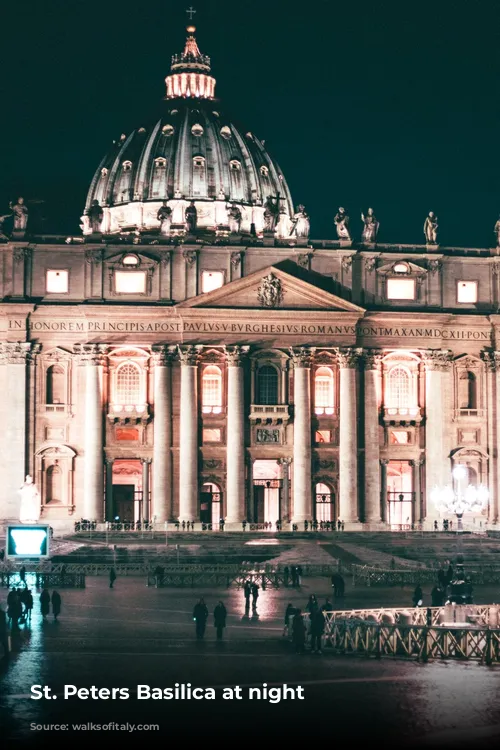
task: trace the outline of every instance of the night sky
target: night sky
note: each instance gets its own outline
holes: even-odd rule
[[[422,226],[429,209],[439,215],[441,244],[481,247],[493,244],[493,226],[500,211],[500,4],[492,1],[373,2],[317,0],[313,3],[255,0],[193,0],[199,48],[211,57],[220,110],[262,139],[285,173],[295,202],[303,202],[311,216],[313,238],[333,238],[333,216],[339,204],[348,208],[355,237],[360,237],[359,211],[372,205],[381,223],[379,241],[402,243],[424,242]],[[0,213],[8,213],[8,201],[22,195],[45,214],[45,231],[76,234],[90,179],[112,140],[160,115],[171,55],[184,49],[187,1],[153,0],[131,3],[115,0],[12,0],[9,7],[2,6],[0,22]]]

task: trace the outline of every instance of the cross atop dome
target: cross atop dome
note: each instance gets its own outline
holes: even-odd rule
[[[192,18],[196,11],[191,5],[190,8],[186,10],[186,13],[189,15],[189,19],[191,23],[192,22]]]

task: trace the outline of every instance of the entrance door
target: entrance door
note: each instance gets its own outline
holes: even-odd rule
[[[264,497],[265,491],[265,486],[254,485],[254,496],[253,519],[252,519],[254,523],[264,523],[265,519],[264,511],[265,509]]]
[[[203,491],[200,494],[200,521],[207,524],[211,523],[212,519],[212,493]]]
[[[129,485],[122,484],[118,485],[113,485],[113,495],[114,517],[118,516],[121,522],[134,522],[134,507],[135,485]]]

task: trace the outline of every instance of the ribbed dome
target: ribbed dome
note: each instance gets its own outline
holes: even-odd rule
[[[227,224],[227,204],[234,204],[242,211],[241,232],[250,232],[252,223],[259,234],[263,227],[264,204],[268,196],[280,196],[281,211],[293,216],[293,205],[288,187],[279,167],[271,158],[260,141],[252,134],[238,129],[213,97],[215,81],[210,75],[209,58],[200,54],[192,33],[187,40],[184,54],[172,57],[172,74],[166,78],[167,92],[164,115],[150,127],[141,127],[117,141],[98,167],[87,195],[86,214],[94,201],[98,201],[104,212],[102,231],[108,233],[138,229],[151,230],[161,226],[156,214],[165,200],[172,210],[172,224],[182,224],[186,206],[193,200],[197,210],[198,228],[215,228]],[[84,216],[84,233],[90,233],[89,218]],[[187,32],[194,32],[193,26]]]

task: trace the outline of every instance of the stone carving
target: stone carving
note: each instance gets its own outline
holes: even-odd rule
[[[428,269],[431,274],[435,274],[436,273],[440,270],[442,266],[442,262],[440,260],[436,259],[432,259],[428,261]]]
[[[269,196],[266,199],[264,206],[264,230],[267,232],[272,232],[275,230],[280,212],[279,209],[279,196],[275,197]]]
[[[21,501],[19,519],[22,523],[37,523],[40,516],[40,494],[30,475],[27,475],[24,483],[20,489]]]
[[[0,217],[0,239],[1,239],[7,240],[8,239],[6,235],[4,234],[3,230],[3,226],[5,221],[12,216],[12,212],[8,214],[2,215]]]
[[[172,208],[168,207],[167,201],[164,201],[162,207],[158,211],[157,216],[157,220],[160,221],[160,230],[162,235],[166,236],[170,236],[170,230],[172,218]]]
[[[185,219],[187,230],[190,234],[195,233],[197,226],[197,210],[194,201],[191,201],[190,206],[189,204],[185,210]]]
[[[279,429],[256,429],[256,442],[261,443],[280,443],[280,433]]]
[[[316,459],[314,463],[315,467],[315,471],[335,470],[335,463],[333,460],[321,459]]]
[[[283,292],[281,282],[273,273],[270,273],[262,279],[262,283],[258,290],[258,299],[262,307],[271,308],[277,307],[281,304],[283,297]]]
[[[151,358],[153,366],[166,366],[170,365],[177,351],[176,346],[158,345],[154,346],[153,345]]]
[[[239,233],[241,228],[242,214],[241,210],[234,204],[227,206],[228,223],[231,233]]]
[[[107,355],[109,348],[109,344],[74,344],[74,353],[78,360],[80,365],[107,366]]]
[[[289,236],[294,236],[298,239],[302,239],[307,240],[310,232],[310,222],[309,215],[306,213],[304,205],[300,204],[297,208],[292,220],[292,229]]]
[[[491,271],[492,269],[492,274],[496,276],[500,274],[500,261],[496,260],[494,260],[492,264]]]
[[[16,205],[10,202],[9,207],[14,215],[13,228],[14,231],[26,231],[28,220],[28,209],[24,202],[24,197],[19,197]]]
[[[438,219],[432,210],[431,210],[425,220],[424,227],[424,233],[426,240],[426,244],[437,244],[438,228]]]
[[[311,366],[311,360],[316,350],[314,347],[299,347],[294,349],[293,347],[289,347],[290,356],[292,360],[293,364],[295,368],[304,367],[306,368]]]
[[[352,265],[353,259],[352,261],[352,256],[344,256],[341,261],[341,265],[343,270],[347,273],[351,272]]]
[[[183,256],[187,265],[191,267],[195,264],[196,260],[197,254],[195,250],[186,250],[183,252]]]
[[[43,354],[44,359],[53,362],[57,362],[69,360],[72,354],[64,349],[56,348]]]
[[[492,371],[500,371],[500,351],[491,351],[487,352],[483,352],[482,356],[485,363],[486,367]]]
[[[291,232],[292,222],[284,206],[280,206],[279,217],[278,222],[276,226],[276,234],[277,238],[282,239],[286,239],[291,236]]]
[[[218,200],[221,201],[225,201],[226,197],[225,192],[223,188],[222,187],[219,191],[218,196]]]
[[[240,264],[242,259],[242,252],[235,252],[231,253],[230,260],[231,264],[233,268],[237,268]]]
[[[171,261],[172,253],[169,251],[165,251],[167,252],[162,252],[160,256],[160,263],[162,268],[167,269],[168,269],[169,266]]]
[[[36,355],[40,353],[41,349],[41,344],[34,344],[27,342],[29,343],[0,343],[0,364],[14,364],[27,365],[32,363]]]
[[[227,362],[229,366],[239,366],[243,363],[244,357],[248,354],[250,347],[248,346],[235,346],[231,348],[224,346],[224,350]]]
[[[85,250],[85,259],[86,263],[90,265],[93,263],[97,263],[101,260],[102,256],[102,250]]]
[[[31,248],[28,247],[14,248],[13,257],[15,262],[20,263],[25,260],[29,258],[31,254]]]
[[[422,354],[427,370],[446,371],[450,368],[452,361],[452,354],[450,350],[440,349],[442,350],[425,350]]]
[[[97,199],[92,200],[92,204],[88,210],[87,214],[89,218],[89,222],[90,228],[92,233],[100,233],[104,214],[103,210],[99,203]]]
[[[494,229],[494,233],[496,238],[497,246],[498,247],[500,247],[500,214],[499,217],[495,224]],[[0,227],[0,232],[1,230],[1,225]]]
[[[367,215],[361,213],[361,219],[364,225],[362,233],[362,241],[365,243],[375,243],[378,235],[379,223],[374,215],[373,208],[368,208]]]
[[[374,257],[369,257],[365,259],[365,270],[370,273],[374,271],[376,267],[376,258]]]
[[[379,370],[380,366],[383,356],[384,355],[376,350],[366,350],[363,355],[364,369],[367,370]]]
[[[334,221],[336,228],[337,233],[337,237],[341,240],[351,240],[351,236],[348,228],[349,226],[349,217],[346,211],[343,207],[339,207],[337,214],[335,216]]]
[[[310,257],[311,259],[311,254],[299,254],[297,258],[297,262],[300,267],[307,268],[309,267]]]
[[[359,348],[335,348],[338,363],[340,368],[356,368],[358,364],[360,358],[363,354],[363,349]]]
[[[177,351],[180,361],[183,366],[196,366],[198,363],[199,357],[203,348],[202,345],[191,345],[183,347],[177,346]]]
[[[223,463],[221,460],[213,459],[207,459],[203,460],[203,469],[213,470],[216,469],[222,469],[223,467]]]

